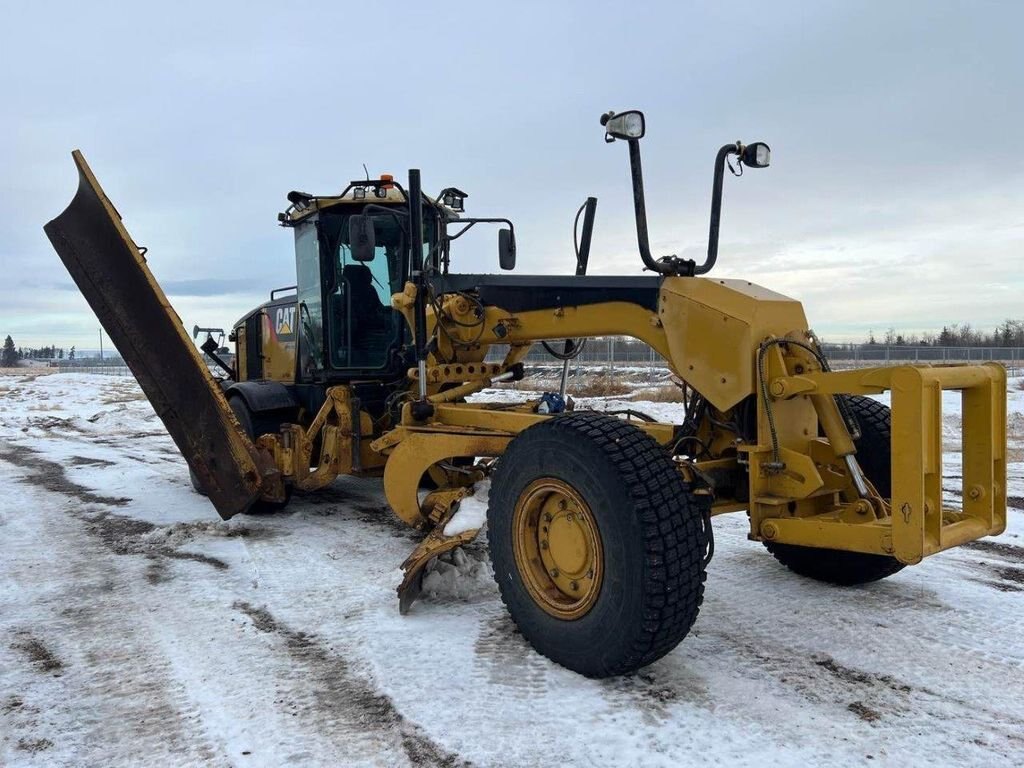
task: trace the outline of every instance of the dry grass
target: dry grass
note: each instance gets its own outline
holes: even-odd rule
[[[579,382],[570,381],[569,390],[570,394],[577,397],[604,397],[625,395],[630,393],[634,390],[627,385],[605,374],[593,377],[588,377],[587,381]]]
[[[1007,424],[1007,435],[1010,440],[1024,441],[1024,414],[1018,413],[1012,413],[1008,415]]]
[[[142,391],[136,392],[119,393],[107,395],[100,401],[104,404],[120,404],[138,401],[147,400],[146,396]]]
[[[678,387],[673,385],[660,386],[641,389],[636,392],[636,400],[641,401],[664,402],[683,402],[682,390]]]

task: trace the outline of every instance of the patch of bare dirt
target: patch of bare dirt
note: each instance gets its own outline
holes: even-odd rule
[[[1016,562],[1024,563],[1024,547],[1017,546],[998,541],[976,540],[962,545],[965,549],[970,549],[1001,557],[1008,560]]]
[[[107,467],[114,466],[115,463],[105,459],[81,456],[76,455],[70,458],[68,463],[73,466],[86,466]]]
[[[20,696],[14,695],[9,695],[0,706],[0,713],[7,715],[16,712],[23,711],[24,703]]]
[[[17,744],[17,748],[22,751],[28,752],[34,754],[46,750],[53,746],[53,742],[48,739],[43,738],[39,739],[32,739],[20,738]]]
[[[880,713],[859,701],[856,701],[849,704],[847,709],[857,715],[858,717],[866,722],[871,723],[878,721],[881,717]]]
[[[39,671],[45,673],[56,673],[63,669],[63,665],[53,652],[44,645],[42,641],[28,633],[21,633],[20,638],[9,647],[14,650],[21,652],[33,665]]]
[[[868,673],[843,666],[830,657],[823,657],[814,660],[816,665],[826,670],[839,679],[850,684],[863,685],[880,685],[902,693],[907,693],[912,690],[911,686],[900,683],[890,676],[882,674]]]
[[[1015,585],[1013,583],[1002,581],[980,580],[976,580],[977,582],[993,588],[999,591],[1009,593],[1024,592],[1024,587]]]
[[[974,581],[1004,592],[1024,592],[1024,569],[1003,563],[983,560],[968,563],[979,575]],[[996,542],[972,542],[971,549],[983,551],[1001,558],[1017,562],[1022,562],[1021,554],[1013,553],[1009,555],[1005,554],[1006,550],[1019,550],[1019,548]]]
[[[73,418],[69,417],[47,416],[43,416],[37,417],[33,416],[28,419],[26,426],[22,427],[22,431],[28,431],[29,428],[37,428],[47,432],[72,433],[85,434],[85,430],[75,424]]]
[[[197,562],[224,571],[230,566],[222,560],[208,555],[178,550],[179,546],[192,540],[197,532],[228,537],[255,535],[271,535],[270,531],[203,521],[158,527],[152,523],[106,512],[92,513],[72,509],[72,514],[84,522],[89,533],[95,536],[114,553],[120,555],[137,554]],[[0,459],[30,470],[30,474],[21,480],[51,492],[67,496],[87,504],[121,507],[130,502],[128,498],[103,496],[69,479],[62,465],[41,456],[29,448],[0,449]],[[146,577],[152,584],[167,580],[165,570],[150,567]]]
[[[262,526],[240,525],[233,522],[200,520],[155,527],[143,535],[147,542],[158,545],[177,547],[194,540],[198,536],[231,538],[266,539],[278,535],[277,531]]]
[[[177,550],[173,546],[184,542],[184,540],[169,543],[162,533],[163,529],[149,522],[103,512],[94,516],[84,518],[88,532],[95,536],[115,554],[124,555],[137,554],[181,560],[189,560],[205,564],[220,570],[228,569],[228,564],[222,560],[203,554]],[[152,578],[147,574],[147,579],[152,583],[168,580],[165,578]]]
[[[1000,578],[1005,581],[1021,585],[1021,589],[1024,589],[1024,569],[1009,567],[999,567],[994,569]]]
[[[123,506],[131,500],[123,497],[112,497],[99,494],[69,479],[62,465],[45,458],[28,448],[21,447],[16,449],[12,448],[0,448],[0,459],[16,466],[30,471],[28,475],[18,480],[37,486],[48,491],[66,496],[87,504],[97,504],[109,506]]]

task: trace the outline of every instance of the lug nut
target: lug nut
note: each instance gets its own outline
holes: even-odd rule
[[[572,590],[574,591],[578,590],[579,586],[577,581],[572,581],[570,585]]]

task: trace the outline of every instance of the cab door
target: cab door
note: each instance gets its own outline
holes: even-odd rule
[[[321,254],[320,222],[315,217],[295,227],[295,240],[297,287],[297,312],[296,323],[298,381],[308,381],[322,380],[324,369],[323,298],[323,274]]]

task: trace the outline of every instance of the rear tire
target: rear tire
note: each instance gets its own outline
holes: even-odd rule
[[[575,413],[554,417],[532,426],[515,438],[498,461],[489,496],[488,535],[494,572],[503,600],[516,626],[535,649],[557,663],[591,678],[627,674],[664,656],[684,638],[695,621],[704,595],[706,544],[704,497],[693,496],[665,449],[643,431],[619,419],[598,413]]]
[[[893,557],[819,548],[805,547],[765,542],[766,549],[781,563],[797,574],[820,581],[845,586],[850,586],[873,582],[897,573],[905,566]],[[883,498],[891,498],[891,413],[888,407],[868,397],[848,395],[843,398],[848,408],[860,424],[861,436],[857,442],[857,458],[865,475]]]
[[[265,413],[253,413],[241,396],[230,397],[228,402],[234,414],[250,439],[254,441],[260,435],[278,432],[281,424],[285,421],[285,414],[279,411],[273,411]],[[251,514],[266,514],[281,511],[289,504],[292,494],[292,488],[289,484],[285,486],[285,500],[281,502],[256,501],[247,511]]]

